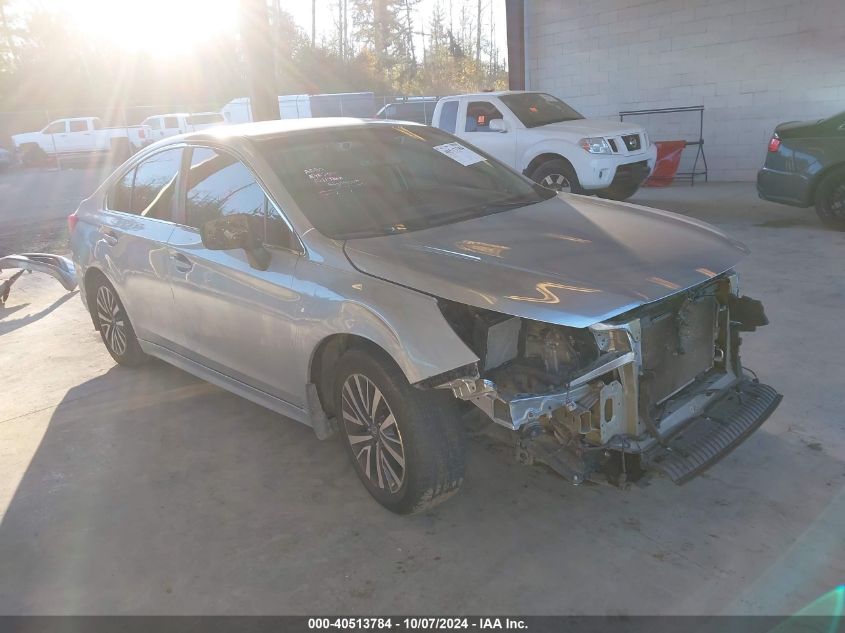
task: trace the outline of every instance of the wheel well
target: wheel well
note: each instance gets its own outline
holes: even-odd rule
[[[335,417],[334,402],[330,394],[335,378],[335,370],[337,362],[346,351],[354,348],[366,350],[391,362],[395,362],[385,350],[370,340],[360,336],[351,334],[334,334],[321,341],[312,356],[308,381],[316,385],[320,403],[328,418]]]
[[[107,278],[103,272],[97,268],[93,267],[89,267],[86,271],[83,280],[83,290],[85,294],[86,304],[96,331],[99,331],[99,325],[94,310],[96,299],[93,295],[93,290],[95,286],[95,281],[101,279],[109,283]]]
[[[814,177],[811,184],[808,195],[808,201],[810,205],[815,204],[816,193],[818,186],[824,178],[828,176],[831,172],[838,171],[845,171],[845,163],[835,163],[825,168]]]
[[[545,153],[539,155],[533,159],[526,168],[523,173],[530,177],[533,172],[543,163],[553,160],[562,160],[572,168],[572,165],[570,161],[561,155],[553,153]]]

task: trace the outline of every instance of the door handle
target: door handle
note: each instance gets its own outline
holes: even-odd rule
[[[110,229],[100,229],[100,232],[104,241],[108,244],[112,246],[116,245],[118,241],[118,234],[114,230]]]
[[[174,266],[178,272],[190,272],[193,267],[193,263],[184,255],[180,253],[172,253],[171,258],[174,262]]]

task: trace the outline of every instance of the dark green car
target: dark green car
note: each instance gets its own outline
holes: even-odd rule
[[[759,196],[767,200],[800,207],[814,206],[823,223],[829,226],[845,230],[845,111],[829,118],[810,122],[789,122],[778,125],[769,143],[764,167],[758,172],[757,187]]]

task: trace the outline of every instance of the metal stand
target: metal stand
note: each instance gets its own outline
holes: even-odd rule
[[[708,170],[704,150],[703,127],[703,119],[704,105],[700,106],[693,106],[642,110],[626,111],[619,112],[620,122],[623,121],[625,116],[636,116],[643,115],[697,112],[699,116],[699,138],[693,141],[685,140],[686,146],[697,146],[696,154],[692,170],[688,172],[677,172],[674,177],[688,177],[690,181],[690,185],[694,187],[695,177],[703,175],[706,183],[708,180]],[[703,170],[696,169],[700,158],[703,163]]]

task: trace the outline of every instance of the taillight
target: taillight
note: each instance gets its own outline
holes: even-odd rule
[[[781,144],[781,139],[775,135],[770,139],[768,146],[768,152],[777,152]]]
[[[139,138],[144,139],[145,137],[145,132],[143,128],[139,129]]]
[[[80,217],[75,213],[71,213],[67,218],[68,228],[69,232],[71,233],[74,231]]]

